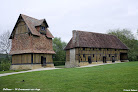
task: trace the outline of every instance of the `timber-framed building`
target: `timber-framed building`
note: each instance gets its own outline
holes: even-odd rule
[[[46,67],[54,67],[53,63],[52,54],[55,54],[54,50],[53,52],[52,42],[52,38],[54,38],[50,31],[49,31],[48,27],[49,27],[45,19],[43,19],[39,20],[22,14],[20,14],[18,19],[15,25],[11,34],[10,39],[12,39],[12,47],[10,53],[12,56],[12,62],[11,69],[15,69],[13,70],[20,69],[32,69]]]
[[[120,41],[117,37],[113,35],[105,34],[90,32],[80,31],[74,30],[73,32],[73,36],[65,48],[66,52],[66,61],[65,65],[67,68],[74,67],[82,66],[92,64],[108,63],[128,61],[128,55],[127,57],[128,47]]]

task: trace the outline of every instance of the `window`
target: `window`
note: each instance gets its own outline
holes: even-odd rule
[[[45,30],[45,27],[41,26],[41,30]]]
[[[93,56],[94,58],[94,53]]]
[[[85,48],[82,49],[85,50]]]
[[[110,58],[110,53],[109,56]]]

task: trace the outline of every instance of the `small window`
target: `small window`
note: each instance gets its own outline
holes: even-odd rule
[[[93,56],[94,58],[94,53]]]
[[[101,51],[101,48],[98,49]]]
[[[94,51],[94,48],[93,49]]]
[[[41,26],[41,30],[45,30],[45,27]]]
[[[110,53],[109,56],[110,58]]]
[[[82,49],[85,50],[85,48]]]
[[[116,52],[116,49],[115,50]]]

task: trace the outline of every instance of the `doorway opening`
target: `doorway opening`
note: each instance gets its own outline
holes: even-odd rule
[[[92,63],[91,56],[88,56],[88,61],[90,65]]]
[[[46,57],[41,56],[41,62],[42,66],[46,66]]]
[[[103,63],[107,63],[106,60],[106,56],[103,56]]]
[[[115,57],[113,55],[112,57],[112,63],[116,62],[115,61]]]
[[[120,60],[128,60],[128,56],[127,53],[120,53]]]

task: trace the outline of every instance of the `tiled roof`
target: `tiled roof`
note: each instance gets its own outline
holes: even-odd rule
[[[42,50],[33,50],[27,49],[29,50],[21,50],[11,51],[10,54],[12,55],[13,54],[17,54],[30,53],[42,53],[55,54],[55,52],[54,51]]]
[[[96,33],[92,32],[78,31],[75,30],[74,33],[75,31],[75,37],[72,37],[71,39],[65,48],[65,50],[77,47],[84,47],[99,48],[106,48],[121,49],[128,49],[128,47],[119,40],[116,36],[107,34]]]
[[[48,25],[45,19],[43,19],[39,20],[25,15],[21,14],[20,14],[19,18],[22,17],[20,18],[24,18],[23,19],[31,32],[33,35],[40,36],[40,32],[37,31],[35,27],[38,26],[40,26],[44,21],[46,23],[46,27],[48,27]],[[46,32],[46,36],[49,38],[54,38],[52,34],[51,34],[49,30]],[[13,32],[12,32],[11,36],[12,36]],[[15,27],[14,26],[14,28],[15,28]],[[11,38],[12,37],[10,37],[10,38]]]

